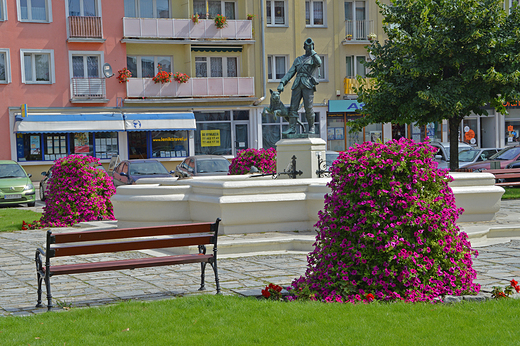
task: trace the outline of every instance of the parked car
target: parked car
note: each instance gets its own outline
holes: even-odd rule
[[[489,158],[490,159],[482,162],[477,162],[466,166],[463,168],[472,169],[478,171],[486,170],[494,168],[506,168],[510,164],[520,161],[520,146],[512,146],[503,149]]]
[[[125,160],[119,163],[112,172],[111,174],[115,186],[128,185],[135,184],[137,180],[144,178],[157,178],[172,177],[171,172],[168,171],[161,162],[151,159],[137,159],[133,160]]]
[[[489,158],[497,153],[502,149],[498,148],[474,148],[472,149],[464,150],[459,153],[459,168],[464,168],[468,165],[473,163],[485,161],[489,159]]]
[[[438,164],[438,168],[444,169],[449,168],[450,154],[450,142],[431,142],[430,145],[438,149],[435,155],[435,160]],[[458,144],[458,149],[459,153],[464,150],[472,149],[473,148],[469,145],[460,141]]]
[[[175,171],[175,175],[179,177],[200,176],[227,175],[229,171],[230,162],[226,158],[222,156],[216,155],[201,155],[199,156],[192,156],[188,157],[180,164],[176,167]]]
[[[45,201],[47,197],[49,184],[52,177],[52,173],[53,167],[52,167],[47,171],[45,171],[40,174],[44,177],[40,182],[39,185],[39,196],[41,201]],[[101,170],[106,171],[105,169],[101,164],[97,165],[90,164],[94,167]]]
[[[10,160],[0,160],[0,205],[14,205],[27,203],[29,207],[35,206],[35,189],[30,179],[32,175],[26,173],[22,166],[20,166],[17,162]]]

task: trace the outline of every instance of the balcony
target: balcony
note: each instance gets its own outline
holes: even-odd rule
[[[106,97],[106,83],[105,78],[75,78],[77,77],[71,79],[72,91],[72,102],[107,102]]]
[[[175,19],[153,18],[132,18],[124,17],[123,22],[124,38],[171,39],[183,39],[198,40],[202,39],[233,40],[250,40],[253,38],[252,31],[252,20],[227,20],[228,25],[221,29],[217,28],[213,20],[201,20],[196,24],[190,19]]]
[[[352,94],[356,94],[356,93],[353,88],[359,88],[359,83],[356,78],[352,78],[346,77],[344,80],[344,91],[346,95]],[[374,82],[372,78],[366,78],[364,79],[368,82],[367,85],[371,90],[374,86]]]
[[[101,17],[92,17],[68,16],[69,32],[69,40],[75,41],[76,40],[93,40],[97,41],[103,39],[102,30]]]
[[[346,20],[346,37],[351,37],[351,40],[345,40],[345,43],[362,43],[366,44],[368,41],[368,35],[374,32],[374,25],[373,20],[362,20],[358,21]]]
[[[182,98],[225,97],[251,97],[255,95],[254,86],[254,77],[213,77],[209,78],[190,78],[187,83],[180,84],[174,81],[164,84],[156,83],[150,78],[130,78],[127,83],[127,97],[132,98]]]

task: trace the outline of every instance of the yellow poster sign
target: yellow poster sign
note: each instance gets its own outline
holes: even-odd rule
[[[201,147],[218,146],[220,146],[220,130],[201,130]]]

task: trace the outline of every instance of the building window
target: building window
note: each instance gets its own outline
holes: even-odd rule
[[[127,56],[127,66],[128,70],[132,73],[132,77],[139,78],[153,78],[160,70],[172,73],[172,57],[164,56]]]
[[[287,63],[288,61],[288,57],[284,56],[268,55],[268,81],[277,81],[281,80],[286,73],[288,69]]]
[[[354,78],[358,75],[362,77],[366,77],[366,68],[364,65],[365,60],[366,60],[365,56],[347,56],[346,59],[346,77],[349,78]]]
[[[238,61],[237,57],[195,57],[195,63],[196,77],[238,77]]]
[[[50,84],[54,83],[54,55],[52,50],[21,50],[22,80],[22,82],[28,84],[35,83]]]
[[[233,111],[211,112],[194,112],[196,120],[197,129],[195,132],[195,155],[202,155],[209,154],[218,155],[235,155],[240,150],[244,150],[249,148],[249,139],[250,115],[248,110],[235,110]]]
[[[370,24],[368,20],[366,4],[365,1],[345,1],[344,6],[346,26],[346,34],[350,34],[356,40],[366,40],[370,30],[369,25]]]
[[[17,0],[18,20],[21,21],[49,22],[53,21],[52,20],[51,7],[51,0]]]
[[[266,21],[267,25],[283,25],[283,26],[287,25],[286,14],[287,13],[286,8],[286,1],[271,1],[267,0],[266,3]]]
[[[282,119],[281,117],[274,118],[274,116],[270,114],[262,114],[262,141],[264,149],[276,148],[276,144],[282,137],[282,132],[287,130],[289,128],[289,124],[286,119]],[[315,123],[316,133],[319,137],[320,125],[319,127],[320,113],[315,111]],[[304,113],[299,113],[300,120],[304,125],[306,131],[308,128],[308,123]],[[297,133],[302,133],[300,126],[297,126]]]
[[[117,132],[81,132],[79,133],[56,133],[34,134],[17,134],[16,136],[18,161],[53,161],[71,154],[85,155],[94,156],[101,159],[109,159],[113,156],[117,156],[119,152],[117,136]]]
[[[72,70],[73,78],[100,78],[101,64],[102,57],[99,55],[89,55],[91,54],[84,55],[80,55],[74,54],[71,56],[72,64]]]
[[[311,0],[305,2],[306,21],[306,25],[311,26],[325,26],[324,18],[325,20],[325,14],[324,1],[317,1]]]
[[[71,79],[72,87],[72,97],[105,97],[105,80],[101,74],[101,67],[103,63],[103,55],[99,52],[76,52],[70,52]]]
[[[97,1],[99,0],[68,0],[69,16],[77,16],[94,17],[98,16]]]
[[[125,17],[140,18],[170,18],[169,0],[124,0]]]
[[[211,19],[215,18],[217,14],[223,14],[229,20],[236,20],[236,3],[232,1],[219,1],[197,0],[193,0],[193,13],[198,14],[200,19]]]
[[[9,49],[0,49],[0,84],[6,83],[10,83],[11,81],[10,77],[11,73],[10,68],[10,58]]]
[[[0,21],[4,21],[7,20],[7,15],[6,0],[0,0]]]
[[[328,60],[326,55],[318,55],[320,58],[322,62],[320,67],[316,70],[314,74],[314,78],[319,81],[328,81],[328,72],[327,68],[328,64]]]

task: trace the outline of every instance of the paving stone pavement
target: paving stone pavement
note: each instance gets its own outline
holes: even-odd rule
[[[54,309],[70,307],[98,306],[128,299],[149,300],[168,299],[179,295],[192,294],[215,294],[214,275],[209,267],[206,273],[206,291],[199,292],[200,278],[200,264],[187,264],[182,265],[60,276],[51,279]],[[35,308],[37,297],[37,287],[35,265],[35,249],[44,246],[45,232],[41,230],[21,231],[0,233],[0,316],[17,315],[22,316],[45,312],[47,308]],[[263,288],[267,284],[272,282],[286,287],[296,278],[304,274],[307,262],[305,253],[291,253],[219,258],[219,274],[223,294],[235,294],[240,291]],[[512,278],[519,280],[520,276],[520,201],[504,202],[496,220],[487,223],[491,225],[518,224],[519,238],[494,240],[487,243],[480,243],[478,247],[479,255],[474,261],[474,267],[478,273],[476,282],[482,285],[482,292],[489,293],[493,286],[506,286]],[[53,264],[70,263],[81,258],[81,261],[112,260],[149,255],[139,252],[126,253],[79,256],[64,260],[60,258],[53,259]],[[473,225],[468,223],[462,229],[469,228]]]

